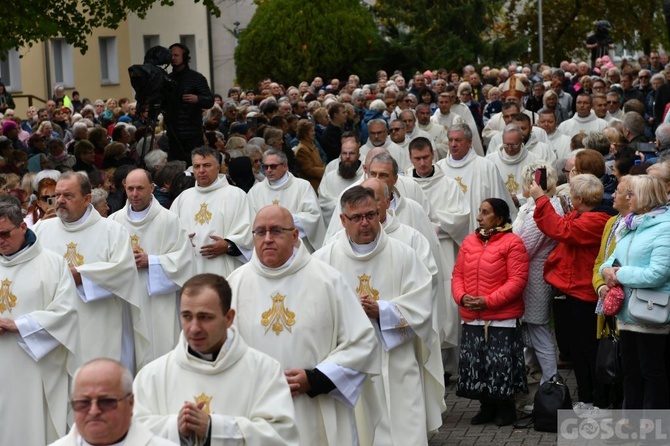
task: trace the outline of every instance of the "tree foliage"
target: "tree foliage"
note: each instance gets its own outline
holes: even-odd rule
[[[599,0],[595,1],[573,0],[543,0],[543,42],[545,62],[556,66],[562,59],[585,58],[591,53],[584,47],[587,37],[594,32],[594,21],[606,19],[612,24],[611,36],[616,44],[630,50],[643,50],[646,54],[660,44],[666,44],[668,40],[668,32],[663,13],[662,0],[628,1],[609,1]],[[505,16],[508,26],[506,35],[510,38],[521,34],[531,36],[532,52],[527,56],[531,60],[538,61],[538,1],[511,0]]]
[[[132,12],[142,18],[156,2],[162,6],[171,6],[175,3],[171,0],[18,0],[6,5],[0,17],[0,27],[4,36],[0,41],[0,54],[6,54],[7,51],[25,46],[31,46],[36,43],[52,38],[61,37],[84,53],[88,48],[87,40],[94,28],[103,27],[114,29]],[[214,0],[202,0],[203,3],[212,14],[219,17],[221,13]],[[195,4],[201,1],[194,0]]]
[[[321,0],[273,0],[257,2],[258,8],[248,26],[240,35],[235,53],[238,83],[246,87],[255,87],[258,81],[267,76],[289,85],[317,76],[334,77],[345,77],[352,72],[364,77],[376,68],[370,66],[369,61],[378,41],[378,31],[369,10],[358,0],[341,0],[337,1]]]
[[[501,64],[517,58],[519,54],[525,52],[528,44],[526,37],[521,35],[512,39],[503,37],[505,24],[499,20],[505,0],[377,0],[372,10],[383,27],[387,51],[390,56],[385,62],[384,67],[388,69],[399,68],[407,72],[441,67],[460,70],[465,64]]]

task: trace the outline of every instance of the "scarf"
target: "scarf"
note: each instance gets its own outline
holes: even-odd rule
[[[499,226],[488,230],[483,228],[476,229],[476,233],[482,241],[487,242],[490,238],[499,233],[512,232],[512,225],[506,222],[503,226]]]
[[[615,230],[615,235],[617,242],[627,234],[632,231],[636,231],[645,218],[646,217],[652,218],[656,216],[665,213],[669,208],[664,205],[652,209],[649,213],[639,214],[631,213],[622,219],[617,226]]]

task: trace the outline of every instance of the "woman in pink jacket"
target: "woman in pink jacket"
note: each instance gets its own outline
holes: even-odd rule
[[[511,425],[516,419],[514,395],[517,391],[527,393],[526,374],[523,353],[523,344],[518,320],[524,313],[523,293],[528,277],[529,259],[523,241],[512,232],[509,208],[502,199],[490,198],[482,201],[477,219],[479,228],[465,239],[461,246],[453,273],[452,284],[453,297],[459,306],[463,325],[459,363],[459,379],[456,392],[458,396],[479,400],[481,405],[479,413],[470,421],[474,425],[494,422],[499,426]]]

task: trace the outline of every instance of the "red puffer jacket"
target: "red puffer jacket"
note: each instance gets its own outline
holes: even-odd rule
[[[452,290],[453,298],[460,307],[461,318],[466,321],[477,319],[488,320],[502,320],[522,317],[524,310],[524,303],[522,297],[528,278],[529,260],[525,247],[521,239],[510,231],[494,235],[486,243],[475,233],[469,235],[461,245],[452,277]],[[465,294],[485,297],[487,308],[480,312],[468,310],[461,306],[461,300]]]
[[[574,211],[563,217],[557,214],[547,197],[543,196],[536,201],[536,208],[533,216],[538,228],[549,237],[559,242],[556,248],[551,252],[544,266],[544,280],[568,295],[572,296],[584,301],[595,303],[598,297],[594,290],[592,283],[594,263],[599,251],[603,230],[610,217],[616,213],[612,208],[605,206],[599,206],[590,211],[581,213]]]

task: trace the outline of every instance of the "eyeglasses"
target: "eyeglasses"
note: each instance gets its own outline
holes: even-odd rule
[[[349,216],[343,213],[342,215],[343,215],[350,221],[357,223],[361,222],[364,219],[369,222],[373,220],[379,215],[379,211],[372,211],[366,214],[356,214],[352,216]]]
[[[520,143],[518,144],[503,144],[503,148],[506,149],[516,149],[522,146],[521,145]]]
[[[393,132],[399,131],[403,129],[401,128],[391,128],[390,131]]]
[[[281,236],[284,232],[291,231],[295,230],[295,227],[291,228],[273,227],[268,229],[264,228],[257,228],[251,232],[255,237],[262,238],[266,236],[269,233],[271,236],[273,238]]]
[[[91,408],[94,402],[98,408],[102,412],[106,412],[114,410],[118,407],[118,403],[123,400],[129,397],[131,394],[130,392],[122,397],[117,399],[113,398],[82,399],[74,400],[71,401],[71,406],[75,412],[88,412]]]
[[[15,226],[9,230],[0,232],[0,238],[3,239],[7,239],[11,236],[11,232],[19,226]]]
[[[255,160],[254,159],[252,163],[254,164],[257,164],[261,162],[261,160],[259,159]]]
[[[39,196],[39,200],[46,202],[50,199],[55,199],[56,197],[56,195],[41,195],[43,196]]]
[[[276,169],[280,166],[284,164],[285,163],[281,163],[279,164],[262,164],[263,169],[268,170],[274,170]]]

